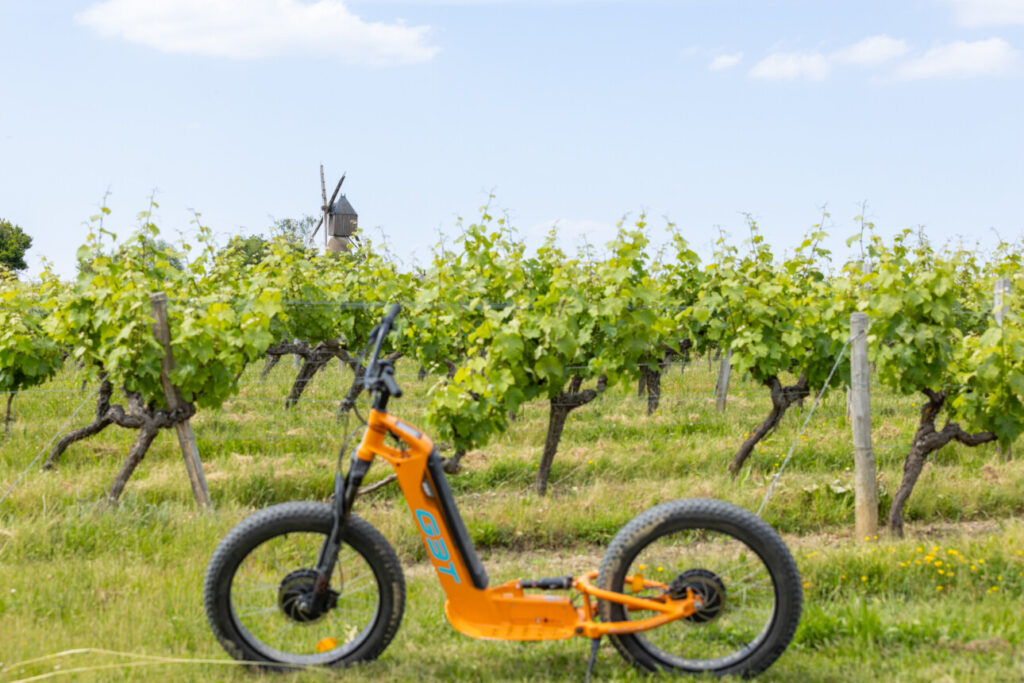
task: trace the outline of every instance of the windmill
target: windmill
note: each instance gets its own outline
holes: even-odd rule
[[[358,238],[354,234],[358,227],[358,215],[344,194],[339,195],[340,189],[346,177],[345,173],[341,176],[329,200],[327,199],[324,168],[322,163],[320,169],[321,190],[322,196],[321,218],[309,239],[311,244],[321,226],[326,224],[324,235],[325,249],[329,252],[348,252],[353,242],[358,243]]]

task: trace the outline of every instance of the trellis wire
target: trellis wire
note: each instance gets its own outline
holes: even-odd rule
[[[533,305],[525,305],[511,301],[442,301],[424,302],[412,300],[400,301],[356,301],[301,299],[283,299],[280,303],[287,306],[303,306],[313,308],[336,308],[350,310],[382,310],[394,303],[399,303],[403,308],[415,310],[448,308],[449,309],[478,310],[485,308],[496,310],[512,309],[519,310],[534,310]],[[239,297],[213,297],[209,298],[175,297],[168,297],[168,302],[190,305],[205,305],[212,302],[222,303],[249,304],[255,303],[258,299]],[[954,319],[983,320],[992,315],[990,310],[973,310],[961,308],[950,312]],[[626,310],[658,310],[679,312],[691,308],[691,305],[654,304],[656,305],[628,305]]]
[[[0,503],[3,503],[14,489],[44,454],[52,445],[57,438],[64,432],[84,406],[98,393],[98,389],[86,397],[58,431],[54,433],[49,442],[41,449],[30,463],[19,475],[7,490],[0,498]]]
[[[774,493],[776,485],[792,456],[798,443],[821,400],[842,360],[846,350],[855,338],[851,336],[841,349],[836,361],[805,419],[792,443],[786,456],[775,475],[756,513],[759,517]]]

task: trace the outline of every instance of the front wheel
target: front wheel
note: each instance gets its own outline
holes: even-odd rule
[[[694,499],[665,502],[639,515],[618,531],[601,563],[597,585],[608,590],[650,598],[669,596],[679,600],[691,590],[703,603],[697,613],[645,632],[611,636],[612,643],[627,661],[646,671],[672,671],[750,676],[765,670],[782,654],[794,636],[802,609],[802,585],[794,559],[777,533],[763,520],[735,505],[712,499]],[[639,620],[655,616],[654,612],[629,609],[618,603],[601,601],[600,612],[603,622]],[[662,585],[662,589],[644,588],[634,594],[631,588],[644,583],[626,578],[639,576]]]
[[[320,610],[308,610],[308,598],[315,590],[317,558],[333,525],[334,513],[329,505],[311,502],[289,502],[264,509],[243,520],[221,542],[209,563],[204,586],[204,602],[211,629],[227,652],[236,659],[255,662],[273,668],[319,665],[335,666],[373,659],[385,649],[398,629],[404,610],[405,584],[398,558],[384,537],[368,523],[352,514],[342,534],[343,541],[330,582],[327,602]]]

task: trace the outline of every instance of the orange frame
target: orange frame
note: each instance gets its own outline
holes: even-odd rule
[[[599,573],[592,571],[573,579],[571,587],[583,597],[582,606],[576,608],[568,597],[549,594],[525,593],[521,581],[515,580],[480,590],[473,585],[466,561],[460,553],[438,499],[425,486],[428,458],[434,450],[433,442],[420,430],[382,411],[371,410],[367,429],[356,456],[369,464],[378,455],[392,465],[447,598],[445,612],[449,622],[459,631],[474,638],[531,641],[563,639],[577,635],[594,639],[604,635],[642,632],[693,614],[701,607],[700,599],[689,589],[686,598],[675,600],[667,596],[658,599],[642,598],[601,589],[591,583]],[[659,614],[639,621],[598,622],[595,599],[618,603],[632,610],[648,610]],[[669,586],[637,576],[626,577],[627,585],[666,590]],[[408,446],[403,451],[383,442],[389,433]]]

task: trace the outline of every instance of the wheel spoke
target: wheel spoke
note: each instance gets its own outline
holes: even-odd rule
[[[626,576],[639,574],[672,585],[672,591],[691,591],[704,601],[703,607],[691,616],[639,634],[613,636],[622,652],[648,669],[731,674],[757,673],[767,667],[789,643],[796,629],[801,597],[799,579],[793,559],[778,535],[750,512],[719,501],[693,500],[667,502],[642,514],[618,533],[608,551],[598,579],[600,587],[621,592]],[[601,617],[607,621],[641,620],[657,614],[649,610],[632,611],[616,603],[601,603]],[[777,620],[781,600],[793,606],[782,621]],[[658,591],[644,590],[641,595],[652,595]]]
[[[254,616],[262,614],[273,613],[279,613],[280,609],[276,606],[271,607],[257,608],[243,612],[239,613],[238,617],[245,617]]]
[[[317,579],[316,562],[334,518],[334,511],[326,505],[314,503],[288,503],[263,510],[243,522],[221,543],[208,571],[204,593],[211,622],[229,653],[238,658],[302,666],[328,665],[376,656],[394,635],[404,604],[404,582],[397,556],[377,531],[356,516],[350,518],[345,540],[336,559],[337,572],[331,580],[336,597],[305,602],[314,595]],[[329,651],[320,652],[320,646],[326,643]]]

